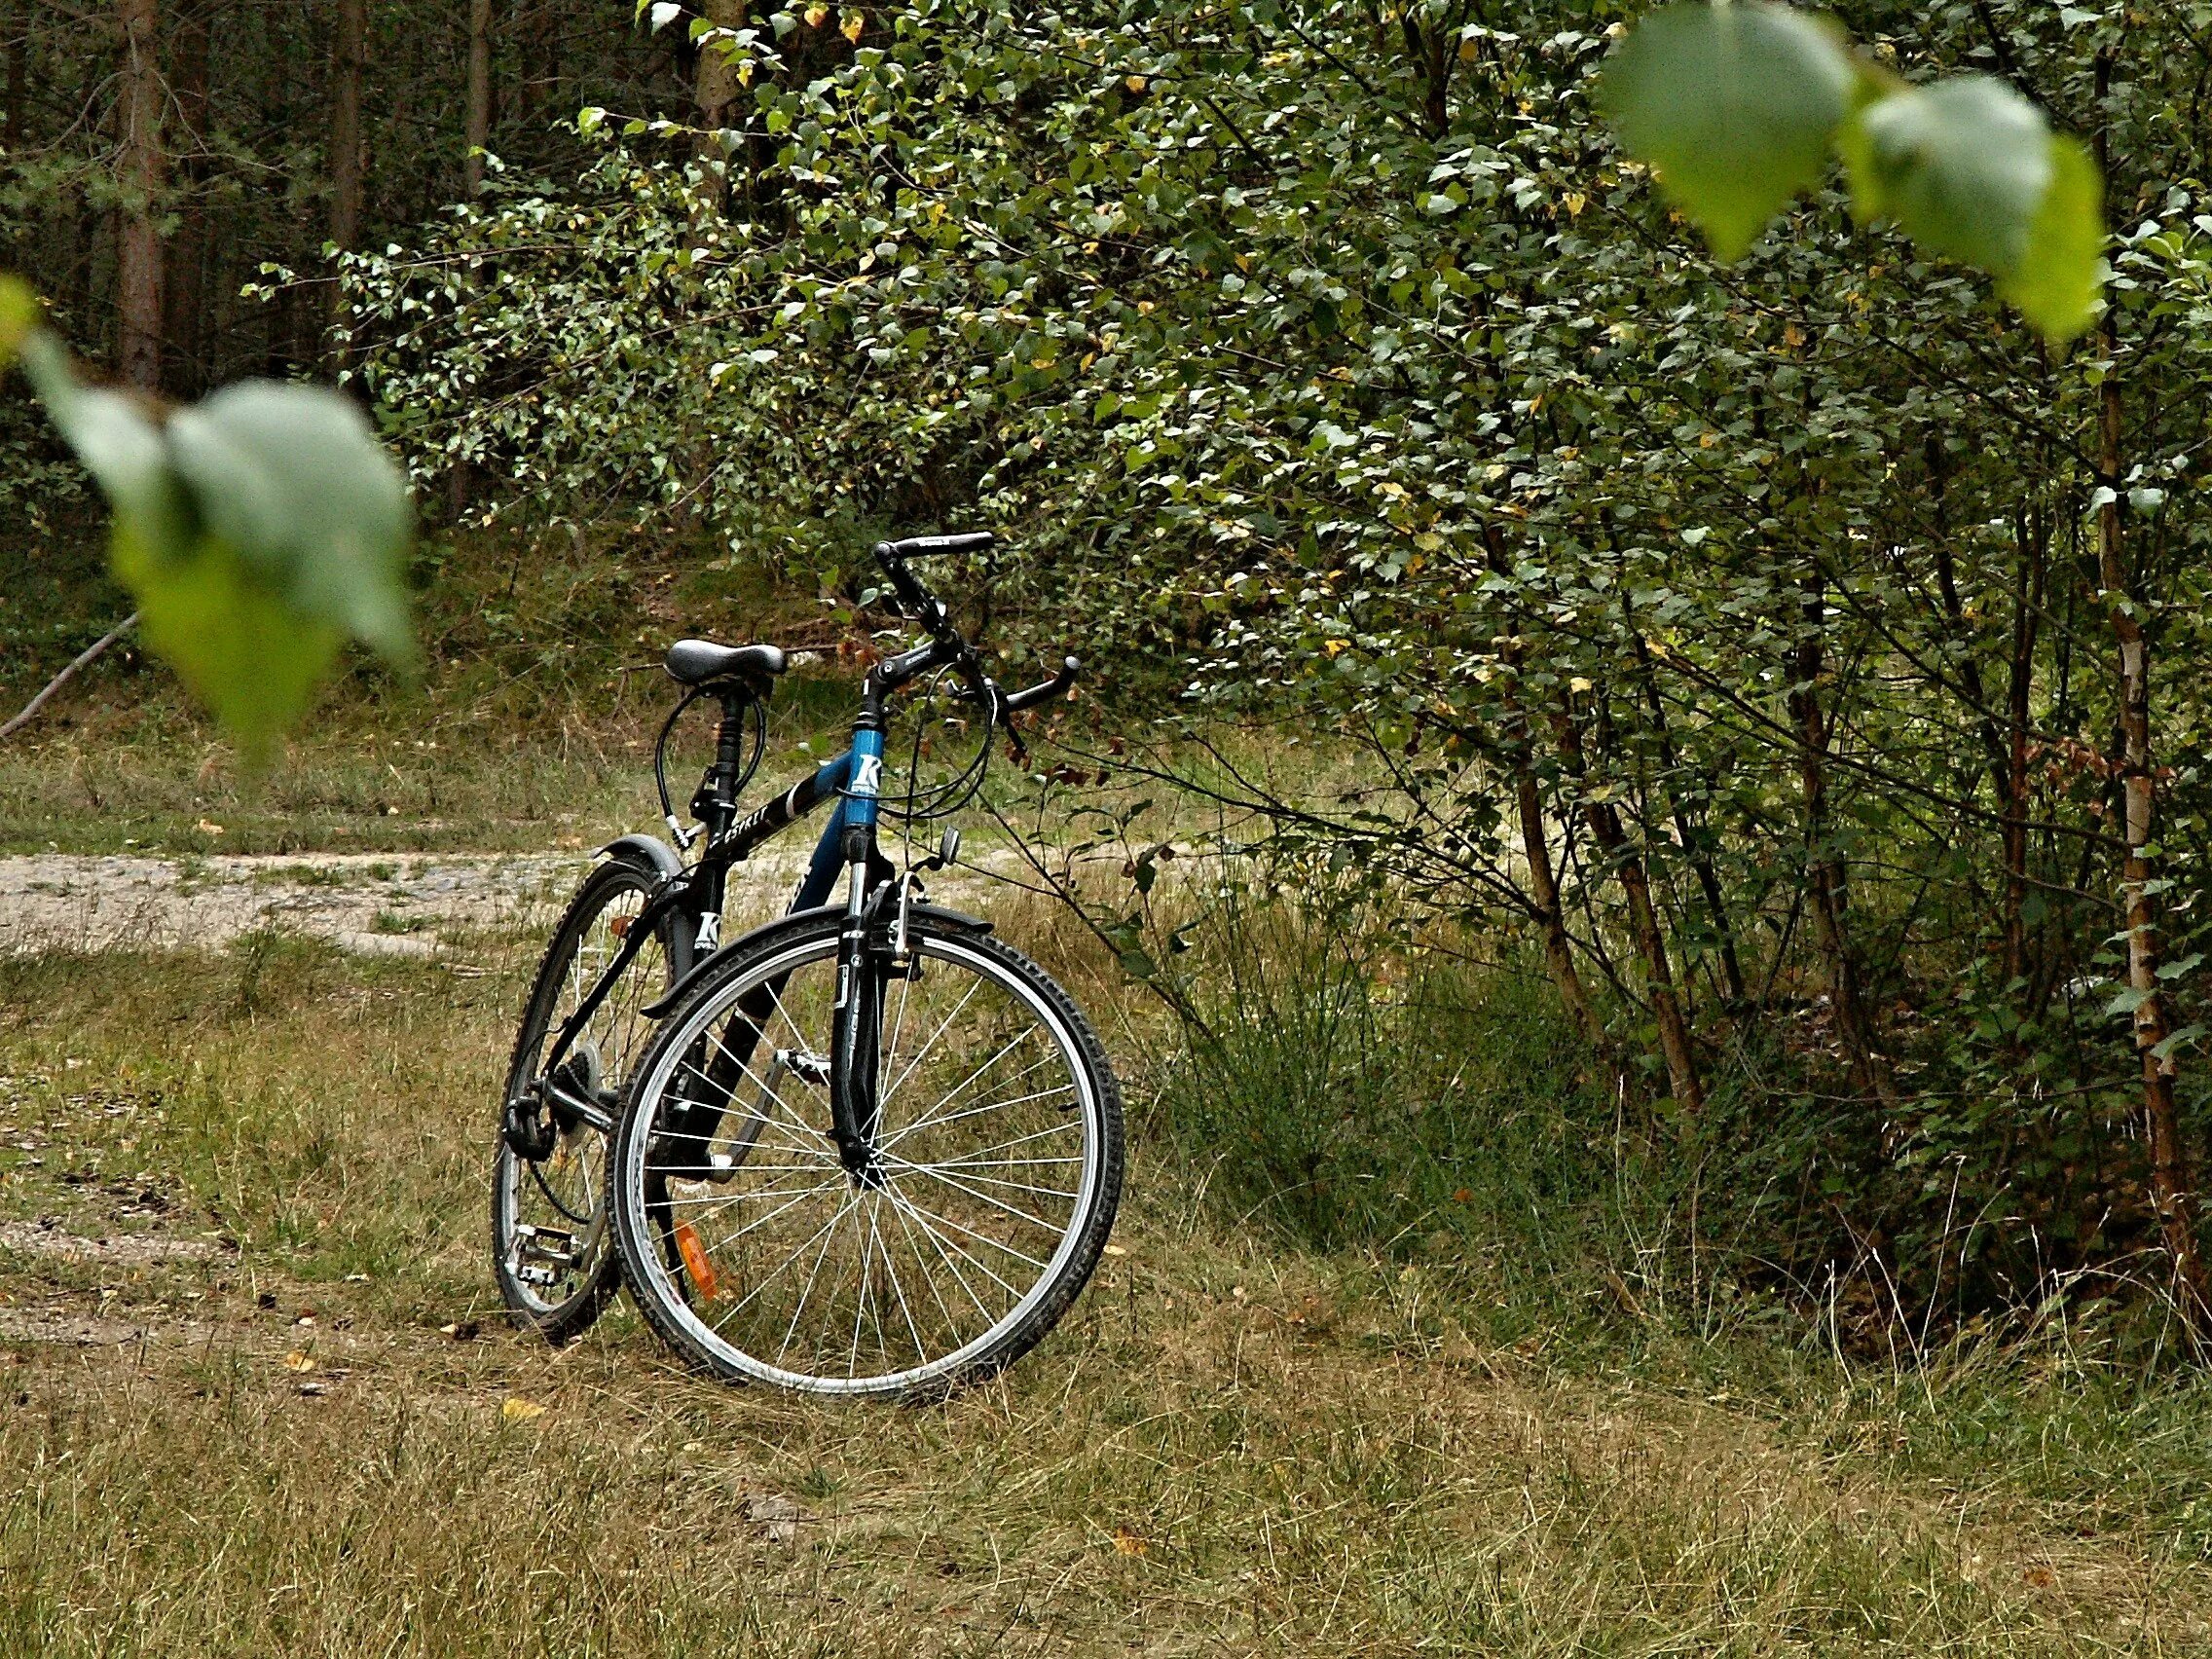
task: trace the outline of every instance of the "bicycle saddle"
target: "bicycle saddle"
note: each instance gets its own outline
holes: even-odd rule
[[[785,650],[769,644],[730,646],[696,639],[679,641],[667,650],[664,665],[671,679],[687,685],[699,685],[725,679],[769,680],[784,673],[789,665]]]

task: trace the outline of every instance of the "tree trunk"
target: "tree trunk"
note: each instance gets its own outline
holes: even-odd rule
[[[698,210],[703,221],[719,214],[727,196],[727,157],[719,137],[720,130],[733,126],[736,107],[746,89],[728,55],[711,41],[702,45],[697,56],[695,90],[701,134],[695,151],[703,175]],[[746,23],[747,0],[703,0],[700,10],[709,22],[719,28],[740,28]]]
[[[203,271],[207,250],[203,191],[206,175],[210,42],[219,0],[193,0],[176,15],[173,89],[178,129],[174,174],[179,189],[178,221],[167,262],[170,360],[166,384],[180,396],[195,396],[214,378],[204,358],[207,337],[204,313]]]
[[[1533,762],[1534,744],[1530,724],[1516,682],[1504,691],[1505,726],[1502,745],[1513,781],[1524,855],[1529,867],[1531,905],[1544,951],[1547,973],[1578,1033],[1601,1062],[1613,1074],[1618,1091],[1627,1091],[1631,1082],[1591,1001],[1575,961],[1553,867],[1540,789]],[[1500,577],[1510,577],[1511,563],[1501,535],[1494,526],[1487,526],[1484,536],[1490,569]],[[1517,671],[1523,654],[1517,634],[1506,643],[1504,654],[1508,668]]]
[[[1629,907],[1632,933],[1642,966],[1673,1097],[1690,1124],[1703,1113],[1704,1099],[1689,1029],[1680,1010],[1664,936],[1652,899],[1646,867],[1611,800],[1591,800],[1586,788],[1580,810],[1621,884]],[[1587,766],[1581,737],[1571,708],[1564,705],[1554,723],[1570,774],[1587,785]]]
[[[472,200],[482,192],[484,176],[483,152],[489,143],[492,121],[492,0],[471,0],[470,10],[464,118],[465,141],[463,175],[464,196]]]
[[[1830,736],[1817,687],[1824,668],[1825,587],[1817,570],[1805,577],[1801,626],[1788,700],[1797,724],[1800,776],[1805,821],[1807,897],[1818,944],[1825,961],[1834,1024],[1855,1088],[1888,1107],[1895,1104],[1895,1090],[1886,1060],[1878,1049],[1863,999],[1862,971],[1848,925],[1848,877],[1834,847],[1827,805],[1825,767]]]
[[[165,178],[160,128],[165,98],[158,53],[160,22],[157,0],[119,0],[122,46],[118,160],[118,369],[124,382],[148,393],[158,393],[161,386],[164,305],[163,248],[159,229],[159,198]]]
[[[465,197],[472,201],[481,195],[485,173],[483,153],[490,140],[492,114],[492,0],[471,0],[465,94],[463,184]],[[457,457],[449,467],[446,480],[449,517],[457,523],[468,507],[474,488],[473,470],[466,460]]]
[[[2031,970],[2025,915],[2029,832],[2029,729],[2038,618],[2044,603],[2045,547],[2041,513],[2023,510],[2016,527],[2019,553],[2014,581],[2012,630],[2009,664],[2003,841],[2005,874],[2004,959],[2007,981],[2025,988]],[[2023,1005],[2033,1006],[2032,991],[2023,997]]]
[[[0,108],[0,151],[17,152],[24,141],[30,92],[31,35],[39,0],[18,0],[0,11],[6,30],[6,101]]]
[[[1661,788],[1685,857],[1698,882],[1719,952],[1729,1009],[1740,1010],[1749,1002],[1749,992],[1726,901],[1705,838],[1705,822],[1702,813],[1691,813],[1676,783],[1683,768],[1666,716],[1650,652],[1631,615],[1626,618],[1635,646],[1641,683],[1658,745],[1663,774]]]
[[[2149,848],[2154,838],[2154,778],[2151,748],[2148,645],[2129,584],[2118,488],[2121,473],[2121,408],[2119,376],[2109,371],[2101,388],[2100,467],[2106,487],[2097,521],[2099,575],[2119,650],[2123,851],[2121,892],[2128,945],[2128,985],[2135,999],[2133,1029],[2141,1068],[2151,1166],[2151,1196],[2173,1269],[2178,1301],[2193,1333],[2205,1335],[2209,1304],[2197,1237],[2194,1178],[2177,1117],[2175,1058],[2160,1051],[2170,1025],[2158,973],[2160,962]],[[2108,322],[2105,346],[2108,356],[2118,350]]]
[[[332,193],[328,240],[341,254],[358,245],[364,196],[362,95],[366,57],[367,0],[337,0],[337,28],[332,66],[330,145]],[[334,361],[342,369],[348,357],[344,292],[333,271],[329,312]]]

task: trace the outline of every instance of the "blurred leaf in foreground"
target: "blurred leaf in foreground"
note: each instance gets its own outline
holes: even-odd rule
[[[2053,133],[2041,110],[2002,82],[1979,75],[1892,92],[1863,108],[1844,147],[1852,166],[1854,197],[1863,214],[1889,217],[1927,248],[1971,263],[1998,277],[2001,290],[2039,329],[2057,340],[2071,339],[2086,326],[2094,307],[2102,238],[2101,186],[2094,166],[2076,142]]]
[[[1825,24],[1780,6],[1680,4],[1644,18],[1623,43],[1604,72],[1601,97],[1626,147],[1655,167],[1662,188],[1703,229],[1716,255],[1739,258],[1796,193],[1815,181],[1827,162],[1832,135],[1849,111],[1855,74],[1849,52]]]
[[[414,660],[403,577],[412,515],[403,479],[357,409],[335,391],[288,384],[246,382],[168,416],[130,394],[81,385],[59,343],[31,325],[18,326],[18,288],[0,285],[0,350],[14,340],[59,430],[105,492],[115,515],[111,558],[116,576],[138,600],[144,637],[239,739],[251,764],[264,759],[274,739],[299,717],[347,638],[356,639],[402,667]]]
[[[1718,256],[1736,259],[1795,194],[1818,180],[1832,149],[1841,152],[1849,169],[1855,207],[1862,218],[1887,217],[1931,252],[1956,257],[1993,276],[2001,294],[2050,341],[2063,345],[2087,327],[2095,313],[2102,278],[2102,184],[2094,165],[2077,141],[2052,131],[2041,110],[2002,81],[1981,74],[1909,87],[1856,55],[1826,21],[1763,0],[1715,5],[1684,1],[1650,16],[1633,29],[1604,71],[1601,97],[1626,148],[1655,167],[1662,189],[1702,229]]]

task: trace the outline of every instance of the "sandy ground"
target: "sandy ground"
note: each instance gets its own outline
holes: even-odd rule
[[[472,931],[510,923],[544,931],[594,860],[588,852],[535,855],[458,854],[224,856],[196,859],[52,854],[0,857],[0,954],[143,948],[219,947],[242,934],[270,930],[322,939],[358,952],[426,957],[439,953],[444,931]],[[795,841],[790,848],[771,848],[731,871],[729,915],[764,917],[782,908],[812,847]],[[962,870],[928,883],[934,896],[948,898],[980,890],[977,876]],[[1019,862],[1009,855],[986,860],[1014,871]]]

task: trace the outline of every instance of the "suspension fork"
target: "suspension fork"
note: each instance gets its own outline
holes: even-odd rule
[[[874,920],[870,877],[874,861],[877,803],[883,745],[879,700],[871,694],[870,707],[855,733],[842,850],[848,872],[847,902],[839,944],[830,1061],[831,1126],[842,1165],[857,1184],[878,1188],[883,1182],[876,1145],[880,1114],[880,1035],[885,969],[867,944]]]

